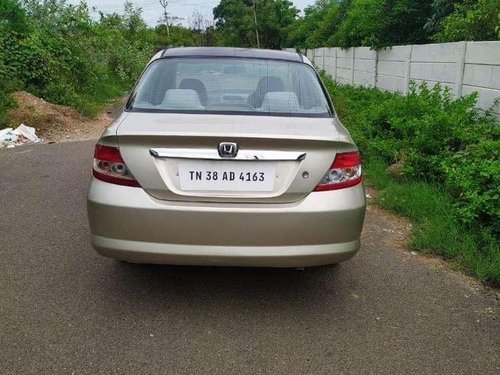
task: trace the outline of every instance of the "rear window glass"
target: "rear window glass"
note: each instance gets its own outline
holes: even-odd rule
[[[249,114],[326,117],[330,115],[328,103],[314,70],[309,66],[302,63],[272,60],[240,58],[167,58],[154,61],[146,70],[136,87],[127,107],[130,111],[167,112],[236,113]]]

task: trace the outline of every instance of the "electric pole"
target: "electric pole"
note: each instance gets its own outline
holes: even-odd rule
[[[167,36],[170,37],[169,29],[168,14],[167,10],[168,2],[167,0],[159,0],[160,5],[163,7],[164,11],[164,17],[167,29]]]
[[[257,21],[256,8],[256,0],[253,0],[253,10],[254,18],[255,32],[256,36],[257,48],[260,48],[260,44],[259,37]]]

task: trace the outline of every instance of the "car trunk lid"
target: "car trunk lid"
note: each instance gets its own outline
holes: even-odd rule
[[[300,200],[312,191],[330,166],[336,152],[354,149],[351,139],[334,118],[193,114],[137,113],[131,112],[118,128],[117,133],[121,153],[127,166],[143,188],[153,197],[163,200],[219,202],[249,202],[285,203]],[[218,148],[225,147],[229,153],[231,146],[237,147],[237,154],[229,155]]]

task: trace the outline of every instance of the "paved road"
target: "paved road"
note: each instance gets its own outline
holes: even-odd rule
[[[354,259],[341,265],[304,271],[263,269],[207,268],[128,265],[98,256],[89,245],[85,209],[85,196],[93,146],[89,141],[25,147],[0,152],[0,374],[109,374],[116,373],[141,374],[337,374],[346,373],[499,374],[499,326],[491,312],[496,303],[494,294],[473,287],[461,277],[440,268],[430,267],[411,254],[398,250],[398,243],[391,234],[393,224],[372,208],[368,214],[362,250]]]

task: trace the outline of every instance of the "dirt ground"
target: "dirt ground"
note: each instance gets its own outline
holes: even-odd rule
[[[110,124],[114,117],[115,112],[120,110],[124,103],[126,97],[121,97],[114,100],[100,113],[96,117],[90,118],[83,116],[73,109],[69,107],[55,104],[48,102],[29,93],[24,91],[19,91],[12,94],[17,103],[17,107],[8,111],[8,121],[11,126],[15,128],[21,123],[35,128],[37,135],[41,138],[43,143],[47,143],[93,139],[98,138],[105,128]]]

